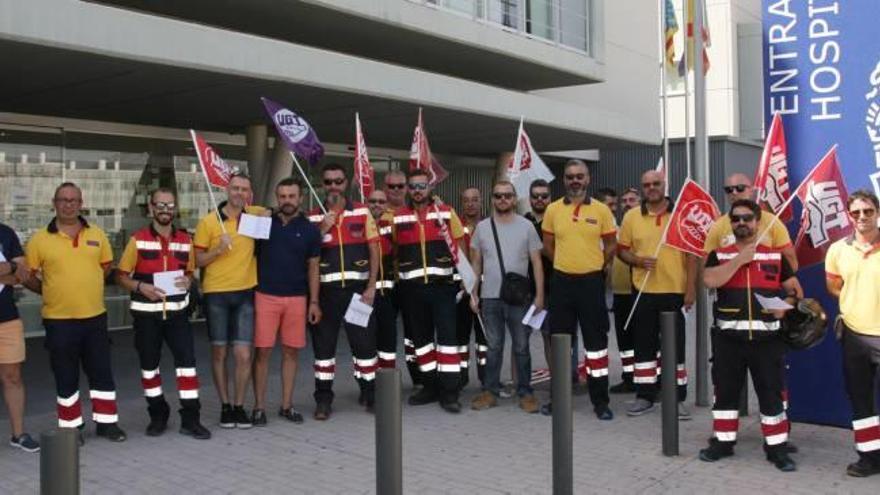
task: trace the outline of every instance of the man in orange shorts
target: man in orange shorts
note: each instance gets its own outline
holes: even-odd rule
[[[318,302],[319,280],[318,276],[321,239],[319,230],[299,210],[302,199],[303,185],[297,178],[286,178],[279,182],[275,189],[277,208],[273,216],[269,239],[259,241],[257,246],[258,268],[258,283],[255,296],[256,317],[254,343],[256,354],[254,369],[255,404],[252,416],[253,426],[266,426],[265,401],[269,361],[280,329],[282,346],[282,402],[278,415],[295,423],[303,423],[303,416],[291,406],[299,349],[306,345],[305,322],[316,324],[322,318]]]

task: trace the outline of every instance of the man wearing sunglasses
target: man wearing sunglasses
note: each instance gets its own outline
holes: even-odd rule
[[[685,366],[685,323],[682,309],[692,306],[695,298],[696,276],[696,260],[693,256],[661,244],[663,234],[671,218],[674,207],[673,202],[665,196],[665,179],[662,172],[650,170],[641,175],[643,198],[642,207],[630,209],[622,219],[618,250],[619,258],[632,267],[632,286],[642,291],[639,302],[635,307],[629,327],[624,330],[633,333],[635,358],[633,379],[636,390],[636,399],[627,410],[629,416],[640,416],[653,410],[657,396],[658,368],[660,341],[660,313],[673,312],[676,316],[677,350],[675,374],[678,387],[678,417],[683,420],[690,419],[690,414],[684,406],[687,392],[687,372]]]
[[[758,226],[758,233],[759,237],[769,228],[767,235],[761,240],[761,244],[770,247],[781,249],[784,256],[795,271],[799,268],[796,253],[785,225],[771,212],[764,211]],[[714,222],[709,231],[704,246],[705,253],[713,250],[733,244],[736,241],[728,215],[723,215]],[[755,200],[755,193],[751,179],[742,173],[735,173],[725,178],[724,189],[728,204],[740,199]]]
[[[461,286],[455,280],[455,262],[447,241],[456,244],[459,256],[465,256],[461,241],[463,234],[461,221],[453,209],[433,198],[427,170],[417,169],[408,174],[408,191],[410,203],[407,207],[396,211],[394,217],[394,236],[397,250],[400,303],[404,318],[412,325],[415,354],[422,376],[422,388],[408,398],[410,405],[422,405],[437,401],[444,410],[451,413],[460,413],[459,391],[461,364],[456,332],[456,295]]]
[[[394,295],[396,277],[393,244],[393,214],[388,208],[387,194],[381,190],[373,190],[368,198],[368,207],[378,229],[380,262],[377,278],[373,313],[376,325],[376,333],[378,361],[378,368],[394,369],[396,365],[397,335],[397,319],[398,309],[394,301]]]
[[[880,365],[880,307],[877,303],[880,297],[880,230],[877,223],[880,204],[876,195],[864,190],[857,190],[849,196],[847,205],[850,219],[854,226],[854,234],[831,245],[825,258],[826,284],[828,292],[839,301],[840,317],[842,321],[842,344],[844,377],[853,412],[853,429],[858,461],[847,466],[846,473],[857,478],[880,474],[880,418],[876,404],[876,386],[877,372]]]
[[[151,221],[149,225],[135,232],[130,239],[121,257],[116,275],[117,284],[132,294],[130,306],[135,334],[135,346],[138,352],[142,385],[150,419],[145,433],[149,436],[159,436],[166,430],[171,411],[163,393],[160,366],[163,341],[168,344],[174,359],[176,379],[180,405],[180,433],[198,439],[208,439],[212,435],[200,422],[199,382],[196,369],[193,335],[189,320],[189,291],[195,266],[194,252],[190,235],[184,230],[176,228],[173,223],[176,207],[175,195],[169,188],[159,188],[151,193],[147,207]],[[179,271],[173,282],[180,293],[168,294],[156,284],[155,275]]]
[[[610,387],[609,392],[613,394],[635,393],[635,386],[633,382],[633,375],[635,360],[633,332],[623,329],[624,325],[631,310],[634,297],[632,283],[632,268],[622,261],[619,257],[615,257],[611,270],[610,283],[612,295],[612,309],[617,343],[622,370],[621,375],[621,382]],[[620,209],[624,215],[633,208],[640,206],[640,195],[638,189],[628,187],[620,197]]]
[[[780,250],[756,244],[762,212],[758,204],[748,198],[733,201],[728,217],[736,240],[734,244],[711,251],[708,255],[703,280],[707,287],[717,289],[717,298],[714,305],[713,350],[713,371],[715,397],[712,414],[714,435],[707,448],[701,450],[699,456],[702,461],[713,462],[732,455],[738,431],[740,395],[748,373],[752,376],[760,406],[761,422],[766,459],[781,471],[796,471],[796,464],[789,456],[786,447],[788,436],[788,421],[783,402],[783,361],[786,344],[778,337],[785,310],[764,310],[757,297],[769,298],[784,296],[789,304],[794,304],[801,290],[794,271]]]
[[[588,389],[596,416],[602,420],[613,420],[613,413],[609,407],[607,337],[609,322],[605,296],[604,272],[611,262],[616,248],[616,223],[610,209],[604,204],[591,199],[586,192],[591,178],[586,163],[580,160],[570,160],[565,164],[563,180],[566,192],[565,197],[550,204],[545,213],[542,226],[544,232],[543,243],[545,252],[553,262],[553,270],[549,314],[551,332],[574,334],[580,325],[585,348],[588,373]]]
[[[309,220],[318,226],[322,236],[319,273],[320,283],[320,309],[323,317],[318,324],[310,326],[314,351],[315,397],[316,404],[314,419],[327,420],[332,412],[331,406],[334,396],[332,388],[335,375],[337,343],[340,325],[344,326],[353,357],[353,373],[360,389],[358,401],[368,411],[373,411],[375,375],[378,364],[376,345],[375,319],[371,318],[366,329],[342,320],[355,293],[367,304],[373,306],[380,261],[378,230],[367,206],[350,201],[346,196],[349,181],[345,169],[337,163],[328,163],[323,166],[321,175],[325,193],[324,212],[318,207],[309,212]]]
[[[470,344],[472,333],[475,342],[477,373],[479,381],[484,385],[484,376],[487,359],[488,347],[483,329],[471,308],[470,297],[463,292],[456,309],[456,321],[457,337],[461,362],[460,388],[464,390],[469,380]],[[475,187],[468,187],[462,191],[461,196],[462,214],[461,218],[464,232],[463,243],[466,249],[462,254],[470,257],[470,244],[478,223],[482,220],[482,195],[479,189]]]

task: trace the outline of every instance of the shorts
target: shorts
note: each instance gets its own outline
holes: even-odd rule
[[[254,290],[250,290],[210,293],[204,295],[209,334],[211,343],[216,346],[229,345],[252,345],[254,333]]]
[[[258,348],[270,348],[274,347],[279,329],[281,334],[281,341],[284,346],[298,349],[305,347],[306,302],[307,298],[303,296],[278,296],[262,293],[258,291],[255,295],[256,318],[255,325],[254,346]]]
[[[17,319],[0,323],[0,364],[13,364],[22,363],[25,359],[25,350],[24,329],[22,320]]]

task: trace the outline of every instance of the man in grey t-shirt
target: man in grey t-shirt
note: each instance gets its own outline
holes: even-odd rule
[[[542,243],[530,221],[516,214],[515,209],[517,201],[514,187],[509,181],[499,181],[493,188],[493,215],[479,223],[471,239],[471,260],[478,282],[471,304],[474,311],[481,311],[488,348],[483,391],[472,400],[472,409],[479,410],[495,407],[501,387],[500,379],[506,327],[511,332],[516,370],[517,390],[520,408],[529,413],[538,412],[538,404],[530,384],[531,374],[531,363],[529,343],[530,328],[522,323],[530,304],[510,304],[500,299],[500,290],[504,273],[498,256],[499,244],[505,271],[527,276],[530,261],[533,265],[536,291],[533,303],[538,313],[544,307],[544,275],[540,256]],[[496,245],[493,233],[493,221],[497,231],[498,241]]]

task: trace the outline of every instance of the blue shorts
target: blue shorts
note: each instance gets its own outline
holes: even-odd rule
[[[250,290],[210,293],[204,294],[205,305],[207,310],[207,320],[210,339],[213,345],[252,345],[254,336],[254,290]]]

